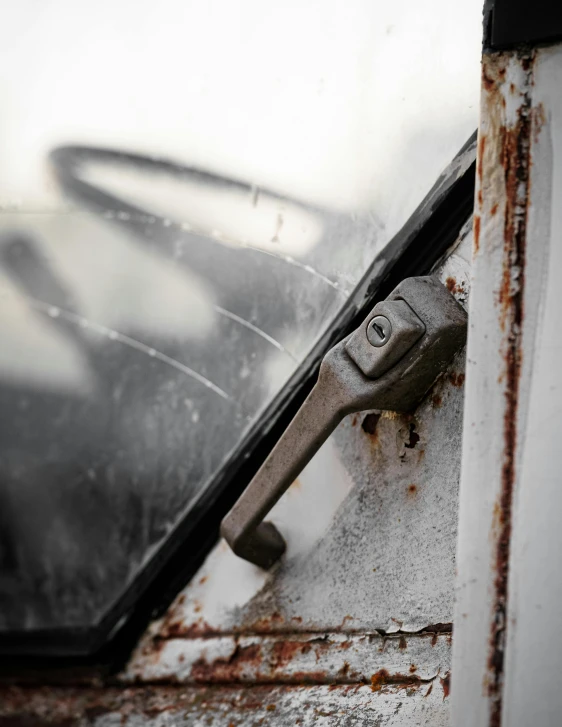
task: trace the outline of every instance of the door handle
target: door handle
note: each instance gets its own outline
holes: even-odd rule
[[[403,280],[385,301],[378,302],[360,327],[331,349],[322,361],[317,382],[295,417],[237,502],[222,521],[221,534],[237,555],[265,569],[271,567],[285,551],[285,541],[275,526],[264,518],[345,416],[351,413],[372,409],[408,412],[416,406],[466,340],[467,314],[445,287],[432,277],[418,277]]]

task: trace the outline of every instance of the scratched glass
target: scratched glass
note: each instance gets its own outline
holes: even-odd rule
[[[227,456],[326,329],[373,258],[405,222],[476,126],[480,43],[480,10],[473,2],[356,0],[288,3],[237,2],[77,3],[65,0],[43,3],[24,0],[5,6],[0,27],[0,471],[0,631],[89,626],[98,623],[164,543]],[[106,147],[170,161],[165,163],[59,149],[68,144]]]

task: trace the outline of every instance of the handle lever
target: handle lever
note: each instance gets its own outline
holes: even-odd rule
[[[277,444],[235,505],[221,523],[221,533],[237,555],[265,569],[271,567],[285,551],[285,541],[275,526],[264,518],[343,418],[348,414],[369,409],[412,411],[466,340],[467,315],[447,289],[432,277],[408,278],[400,283],[386,300],[377,304],[359,328],[329,351],[321,363],[318,381]]]

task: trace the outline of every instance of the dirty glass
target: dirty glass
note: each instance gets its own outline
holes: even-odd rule
[[[3,6],[0,41],[0,631],[89,626],[98,623],[163,544],[253,421],[259,417],[334,317],[369,264],[406,220],[476,126],[480,43],[480,5],[475,2],[334,0],[264,3],[256,0],[189,2],[185,0],[90,2],[20,0]]]

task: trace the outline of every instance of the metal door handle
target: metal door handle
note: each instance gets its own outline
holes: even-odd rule
[[[412,411],[466,340],[467,314],[444,286],[432,277],[420,277],[403,280],[385,301],[378,303],[360,327],[328,352],[322,362],[317,383],[273,450],[232,509],[222,521],[221,533],[237,555],[265,569],[269,568],[285,551],[285,541],[273,523],[262,521],[343,418],[350,413],[371,409]]]

